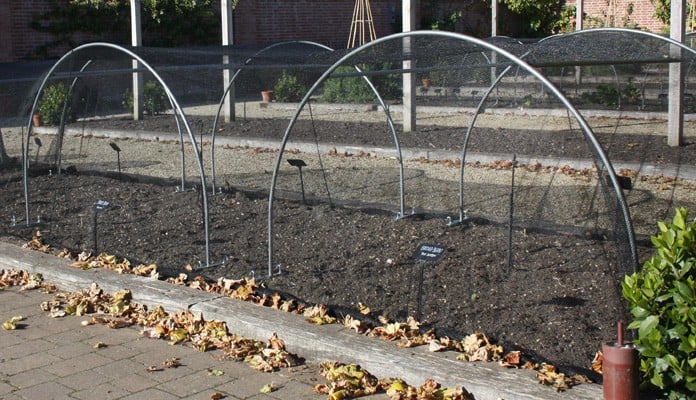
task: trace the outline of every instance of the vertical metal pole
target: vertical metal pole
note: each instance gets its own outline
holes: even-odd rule
[[[143,80],[142,73],[138,72],[140,66],[138,60],[132,60],[132,68],[137,71],[133,73],[132,89],[133,97],[133,116],[134,120],[138,120],[142,119],[143,113],[142,107],[143,101],[142,96]],[[141,11],[141,0],[130,0],[131,16],[131,43],[133,47],[142,47]]]
[[[304,187],[303,176],[302,167],[300,166],[298,167],[299,171],[299,174],[301,186],[301,191],[303,204],[307,205],[306,204],[305,190]]]
[[[517,166],[516,154],[514,154],[512,162],[511,179],[511,187],[509,197],[509,210],[508,233],[508,244],[507,255],[508,273],[512,266],[512,241],[513,227],[514,205],[514,196],[515,174],[516,164]]]
[[[669,66],[668,116],[668,145],[673,146],[680,146],[683,142],[683,109],[684,87],[684,74],[682,62],[671,62]],[[685,24],[686,0],[671,0],[670,38],[683,43],[685,38]],[[681,58],[682,49],[676,46],[671,46],[670,53],[673,57],[677,57]]]
[[[414,74],[406,72],[403,76],[403,132],[413,132],[416,128],[416,95],[415,91],[416,87],[416,78]],[[402,16],[403,32],[409,32],[415,29],[415,12],[416,0],[402,0]],[[402,67],[406,70],[412,68],[412,60],[405,60]],[[409,51],[410,47],[410,41],[404,44],[404,51]],[[404,41],[409,41],[411,38],[404,38]]]
[[[233,9],[233,0],[221,0],[221,17],[222,45],[226,47],[234,44]],[[234,87],[230,87],[230,89],[224,100],[224,104],[222,110],[225,122],[228,123],[235,120],[235,116]],[[224,55],[222,60],[223,64],[223,93],[231,83],[231,77],[235,73],[228,68],[230,60],[228,55]]]

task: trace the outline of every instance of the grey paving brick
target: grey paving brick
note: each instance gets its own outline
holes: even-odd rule
[[[102,366],[107,365],[113,361],[105,357],[92,353],[85,354],[78,357],[66,359],[55,363],[46,368],[46,370],[56,375],[63,377],[71,375],[78,372],[88,370]]]
[[[57,382],[48,382],[33,386],[13,392],[12,396],[17,399],[21,399],[34,400],[38,399],[47,400],[62,400],[68,398],[73,391],[73,390]]]
[[[211,389],[219,383],[218,377],[209,375],[206,371],[199,371],[193,374],[164,382],[157,387],[159,389],[182,396],[189,396],[199,392]]]
[[[131,374],[134,372],[139,372],[146,373],[145,368],[141,364],[128,359],[122,359],[124,360],[111,361],[103,365],[93,368],[92,371],[106,377],[110,380],[115,380]]]
[[[113,384],[122,388],[126,390],[131,393],[142,391],[156,386],[161,383],[155,380],[151,379],[149,375],[145,375],[142,371],[138,372],[131,371],[128,375],[123,376],[113,380]]]
[[[8,378],[8,383],[9,383],[16,388],[26,388],[40,384],[48,382],[55,381],[58,377],[55,375],[39,368],[40,369],[33,369],[21,372],[14,375]]]
[[[55,344],[42,339],[28,340],[22,338],[18,335],[19,343],[12,340],[10,344],[4,341],[6,340],[0,340],[0,345],[3,349],[2,354],[3,359],[8,360],[20,358],[33,355],[34,354],[48,352],[48,353],[55,348]]]
[[[71,397],[76,399],[85,400],[100,400],[119,399],[132,394],[123,388],[108,382],[93,386],[80,391],[74,392]]]
[[[11,376],[24,371],[32,370],[41,368],[47,365],[50,365],[55,362],[60,362],[60,358],[44,353],[37,353],[7,361],[2,364],[2,369],[4,374]]]
[[[155,388],[151,388],[146,390],[129,395],[122,398],[124,400],[145,400],[143,399],[152,400],[169,400],[182,398],[171,394]]]
[[[70,375],[64,376],[61,382],[65,385],[77,391],[87,389],[111,381],[110,378],[92,370],[85,370]]]

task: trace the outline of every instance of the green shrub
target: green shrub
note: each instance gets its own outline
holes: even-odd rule
[[[640,99],[641,95],[640,91],[633,82],[633,80],[629,78],[627,84],[619,90],[613,85],[599,84],[594,91],[581,94],[582,99],[590,103],[601,104],[608,107],[617,106],[619,105],[619,98],[626,104],[636,104]]]
[[[41,116],[45,125],[59,125],[63,114],[64,108],[65,110],[64,123],[72,122],[74,119],[74,115],[72,109],[69,104],[65,107],[66,101],[68,101],[69,88],[61,82],[50,85],[44,88],[43,94],[38,106],[38,112]]]
[[[377,98],[363,76],[355,76],[331,77],[324,82],[323,100],[327,102],[342,103],[363,103],[373,101]],[[368,77],[384,100],[395,99],[401,96],[401,75],[375,75]],[[336,74],[356,74],[356,68],[349,66],[338,67],[334,72]],[[389,63],[381,65],[382,69],[390,69]],[[366,67],[362,70],[374,70],[374,68]]]
[[[369,86],[361,76],[347,76],[346,77],[330,78],[324,81],[323,101],[334,103],[354,103],[367,102],[375,98],[374,94],[371,90]],[[338,67],[334,72],[336,74],[347,74],[356,72],[355,68],[354,67]]]
[[[619,96],[619,90],[615,86],[611,85],[600,84],[596,86],[594,91],[590,92],[582,93],[581,98],[586,101],[590,103],[601,104],[608,107],[614,106],[618,106]]]
[[[155,115],[160,114],[169,109],[169,103],[166,93],[157,81],[147,81],[143,86],[143,112],[150,115]],[[132,90],[128,89],[124,92],[122,105],[129,111],[133,111],[134,102]]]
[[[635,342],[640,354],[640,369],[642,373],[642,386],[647,389],[658,389],[670,399],[692,399],[696,393],[696,293],[694,287],[694,277],[696,265],[696,221],[688,223],[688,211],[684,208],[678,208],[672,222],[658,222],[660,233],[650,238],[657,253],[644,263],[642,270],[625,278],[622,284],[622,292],[628,303],[633,319],[627,328],[639,331]]]
[[[306,86],[300,82],[296,76],[289,74],[284,70],[273,89],[275,99],[280,102],[300,102],[308,90]]]

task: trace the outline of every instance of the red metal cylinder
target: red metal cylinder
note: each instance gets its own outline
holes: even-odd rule
[[[602,367],[603,381],[603,396],[604,400],[639,400],[639,362],[638,353],[634,345],[625,345],[621,346],[616,343],[606,343],[602,345],[603,359]]]

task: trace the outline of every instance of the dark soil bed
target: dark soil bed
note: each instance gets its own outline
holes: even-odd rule
[[[580,130],[525,130],[506,127],[505,129],[475,128],[472,132],[468,149],[473,152],[512,154],[549,157],[584,158],[589,155],[588,144]],[[692,137],[686,137],[682,147],[667,146],[666,135],[609,134],[597,133],[597,137],[612,162],[640,161],[655,164],[696,164],[696,140]],[[392,147],[394,143],[386,123],[355,123],[339,121],[298,120],[291,133],[292,140],[314,141]],[[397,130],[401,147],[407,147],[461,151],[466,128],[436,125],[421,125],[415,133],[405,134]],[[288,126],[289,119],[239,119],[230,123],[219,125],[217,135],[260,138],[280,141]],[[149,116],[139,121],[126,118],[90,121],[74,124],[80,126],[117,130],[121,129],[177,133],[176,121],[169,115]],[[214,121],[211,117],[192,116],[188,119],[195,132],[210,132]]]
[[[482,219],[474,219],[460,226],[446,227],[441,219],[424,215],[396,221],[393,214],[373,208],[346,208],[284,200],[275,205],[276,219],[273,276],[268,278],[266,215],[268,211],[267,194],[230,187],[222,194],[210,198],[210,264],[225,260],[224,264],[194,272],[208,278],[254,276],[262,281],[268,291],[277,291],[307,304],[328,304],[336,315],[357,315],[358,302],[371,307],[370,320],[382,314],[394,320],[404,320],[409,316],[419,317],[425,328],[436,328],[439,334],[459,338],[479,330],[510,350],[519,349],[534,360],[551,362],[568,372],[589,373],[592,358],[603,342],[615,338],[617,320],[626,317],[618,285],[623,273],[615,264],[614,246],[602,237],[558,231],[524,231],[514,235],[512,260],[508,264],[507,227]],[[163,274],[176,275],[188,264],[205,263],[199,192],[173,193],[171,183],[139,177],[77,172],[59,176],[42,174],[32,179],[32,197],[41,211],[42,223],[33,227],[2,225],[0,233],[8,240],[27,242],[38,228],[46,241],[57,248],[97,250],[126,257],[134,263],[158,263]],[[615,160],[651,159],[666,163],[694,163],[693,142],[676,150],[665,145],[660,137],[604,137]],[[519,132],[514,150],[535,148],[538,140],[551,140],[550,152],[568,157],[586,154],[587,144],[568,135]],[[24,211],[21,171],[9,168],[0,173],[3,184],[0,212],[5,220]],[[238,121],[220,133],[275,138],[284,131],[286,120]],[[460,148],[449,127],[428,127],[407,139],[404,145],[416,147]],[[471,143],[476,151],[510,152],[503,131],[492,130]],[[435,243],[447,249],[438,263],[420,264],[413,254],[422,243]],[[146,119],[141,130],[172,129],[163,118]],[[96,199],[109,199],[113,205],[97,215],[92,209]],[[384,145],[373,136],[350,132],[362,144]],[[342,122],[321,123],[325,133],[348,128]],[[120,121],[110,121],[109,129],[119,129]],[[650,249],[640,248],[640,258],[644,260]],[[637,150],[628,143],[640,143]]]

